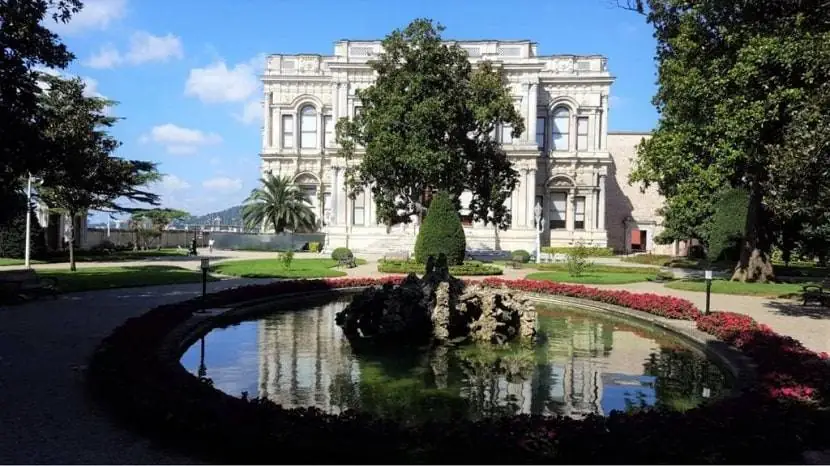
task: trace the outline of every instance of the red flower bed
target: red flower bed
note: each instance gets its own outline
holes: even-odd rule
[[[497,287],[504,286],[513,289],[536,293],[566,296],[587,299],[630,308],[673,319],[694,320],[700,316],[700,311],[690,302],[683,299],[648,293],[635,293],[619,290],[603,290],[579,285],[567,284],[538,280],[507,280],[496,278],[489,278],[482,281],[485,285]]]

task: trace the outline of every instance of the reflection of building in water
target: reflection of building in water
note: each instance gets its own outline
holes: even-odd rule
[[[293,312],[277,313],[263,320],[258,330],[259,360],[259,395],[288,407],[312,406],[339,411],[331,399],[333,380],[337,374],[345,375],[355,383],[358,379],[359,369],[356,360],[352,357],[348,344],[335,323],[335,315],[344,305],[339,302],[331,302],[308,312]]]
[[[643,362],[647,360],[654,347],[651,341],[626,331],[615,331],[613,323],[575,317],[560,321],[566,327],[556,330],[550,341],[549,352],[551,361],[550,367],[537,371],[539,389],[536,395],[546,397],[550,402],[542,412],[548,414],[558,413],[580,419],[588,414],[604,412],[602,405],[604,391],[603,376],[609,369],[617,373],[636,375],[643,375]]]

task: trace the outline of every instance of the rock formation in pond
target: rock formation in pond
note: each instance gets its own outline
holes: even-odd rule
[[[426,265],[426,272],[422,279],[411,273],[397,286],[389,284],[368,288],[354,298],[347,307],[336,315],[336,322],[350,341],[397,342],[454,342],[469,339],[475,341],[502,344],[515,339],[531,339],[535,336],[536,313],[530,301],[505,288],[496,289],[475,284],[466,286],[462,281],[450,275],[445,256],[441,255],[436,262],[431,256]]]

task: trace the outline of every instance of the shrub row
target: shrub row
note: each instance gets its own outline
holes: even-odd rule
[[[583,247],[587,250],[587,256],[592,257],[605,257],[614,256],[613,248],[588,246]],[[569,254],[573,251],[574,247],[542,247],[541,250],[545,253],[555,254],[559,253],[564,254]]]
[[[469,261],[462,264],[463,265],[449,266],[449,272],[455,276],[478,276],[501,275],[504,270],[499,267],[482,263],[477,261]],[[425,265],[411,261],[391,260],[384,260],[378,262],[378,271],[384,273],[401,273],[405,274],[412,273],[421,274],[425,273]]]
[[[827,438],[822,434],[830,424],[827,410],[815,409],[818,402],[826,403],[830,376],[825,358],[739,314],[719,313],[703,316],[686,300],[544,282],[489,279],[485,283],[533,292],[566,295],[627,306],[654,314],[696,320],[698,328],[740,347],[759,363],[759,373],[767,391],[751,390],[739,397],[725,399],[680,413],[650,410],[577,420],[564,417],[515,416],[474,421],[432,422],[414,428],[352,412],[332,416],[316,409],[286,410],[267,400],[237,398],[220,392],[186,372],[181,366],[171,365],[156,351],[167,334],[202,306],[199,299],[162,306],[123,324],[95,352],[87,372],[92,391],[121,417],[165,445],[184,449],[209,461],[228,463],[277,463],[300,457],[304,463],[508,463],[709,463],[779,463],[802,462],[801,453],[807,449],[826,448]],[[245,300],[289,293],[400,282],[401,276],[381,279],[344,279],[287,281],[236,288],[209,295],[208,306],[225,306]]]

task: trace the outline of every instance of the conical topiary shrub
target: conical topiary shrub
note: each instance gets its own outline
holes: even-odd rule
[[[438,193],[433,198],[429,206],[427,214],[420,229],[415,246],[415,258],[418,263],[426,263],[429,256],[437,257],[442,253],[446,254],[448,265],[462,265],[465,256],[466,246],[466,239],[459,215],[450,197],[445,193]]]

